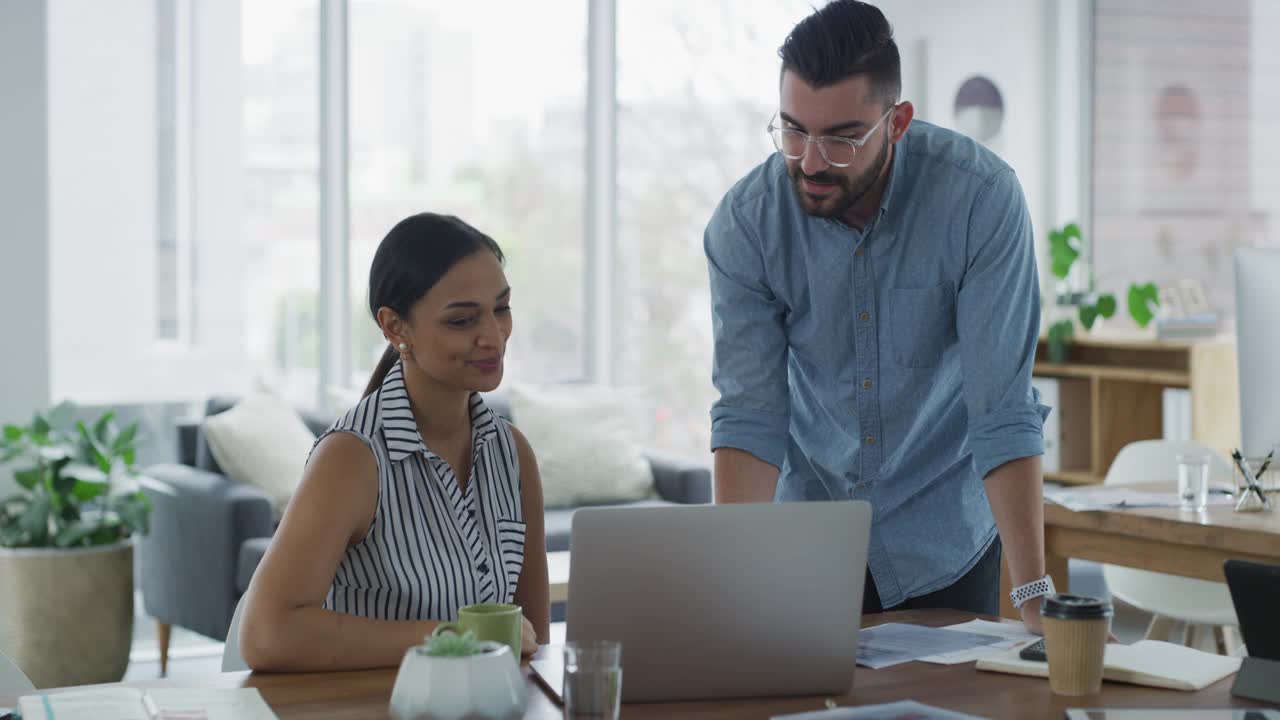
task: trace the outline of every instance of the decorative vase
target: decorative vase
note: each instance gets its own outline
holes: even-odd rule
[[[428,656],[425,646],[415,646],[406,652],[397,674],[390,702],[390,715],[396,720],[515,720],[523,716],[527,695],[525,680],[509,647],[497,642],[479,642],[480,652],[466,656]]]
[[[116,682],[123,678],[128,664],[133,632],[133,540],[126,540],[110,545],[81,548],[0,548],[0,649],[24,671],[37,688]]]

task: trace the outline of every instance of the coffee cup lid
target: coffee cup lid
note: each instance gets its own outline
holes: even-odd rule
[[[1046,596],[1042,602],[1041,615],[1045,617],[1064,619],[1094,619],[1112,617],[1113,609],[1109,601],[1098,598],[1058,593]]]

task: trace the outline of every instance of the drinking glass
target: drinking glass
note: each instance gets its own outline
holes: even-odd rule
[[[567,642],[564,649],[564,683],[563,687],[564,715],[565,720],[618,720],[620,713],[620,703],[622,676],[621,659],[622,645],[615,641]]]

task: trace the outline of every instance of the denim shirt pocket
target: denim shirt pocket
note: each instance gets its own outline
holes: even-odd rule
[[[947,345],[955,333],[955,301],[951,283],[936,286],[916,289],[892,289],[890,318],[892,326],[893,358],[899,366],[916,368],[928,368],[937,366]]]

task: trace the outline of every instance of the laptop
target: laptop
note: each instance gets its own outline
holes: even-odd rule
[[[1224,562],[1224,573],[1236,612],[1242,638],[1250,656],[1280,661],[1280,617],[1276,614],[1280,605],[1280,566],[1269,565],[1233,559]]]
[[[796,695],[843,694],[852,688],[872,511],[868,503],[858,501],[580,509],[573,515],[566,639],[570,641],[613,640],[622,642],[623,702],[665,701]],[[547,646],[531,664],[544,685],[558,698],[562,685],[562,649]]]

